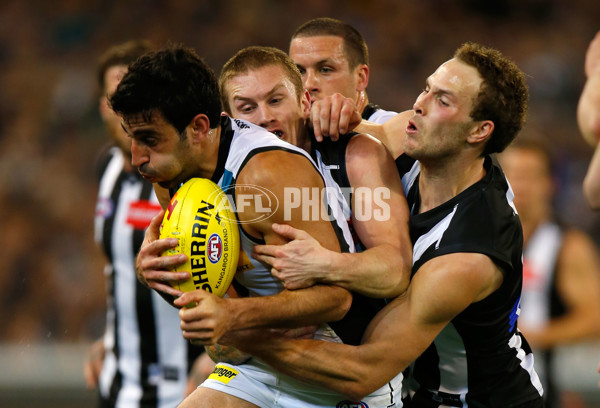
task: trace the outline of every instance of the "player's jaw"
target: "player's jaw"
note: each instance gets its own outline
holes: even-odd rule
[[[286,134],[281,126],[277,125],[278,126],[267,126],[266,129],[267,130],[280,138],[284,140],[286,140],[285,138]]]

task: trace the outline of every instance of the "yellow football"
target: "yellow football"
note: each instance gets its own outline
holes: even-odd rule
[[[160,238],[176,238],[180,241],[178,246],[163,253],[163,255],[185,254],[188,258],[186,263],[173,269],[175,271],[191,271],[191,278],[185,281],[173,282],[171,286],[184,292],[202,289],[221,297],[225,295],[235,275],[239,256],[239,232],[235,214],[226,196],[218,185],[208,179],[200,178],[192,178],[182,185],[172,198],[161,223]]]

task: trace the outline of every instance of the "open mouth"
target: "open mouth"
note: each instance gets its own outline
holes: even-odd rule
[[[409,121],[407,126],[406,127],[406,132],[411,133],[413,133],[417,131],[417,127],[413,121]]]
[[[283,136],[283,132],[279,130],[272,130],[274,131],[270,131],[280,138],[284,137]]]

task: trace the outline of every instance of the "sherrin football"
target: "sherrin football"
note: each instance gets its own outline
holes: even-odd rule
[[[160,229],[160,238],[176,238],[180,241],[178,246],[164,252],[163,255],[185,254],[188,258],[187,262],[173,269],[175,271],[191,271],[191,278],[185,281],[171,283],[173,287],[185,292],[201,289],[221,297],[224,296],[234,277],[238,263],[239,251],[239,232],[236,218],[228,199],[219,186],[210,180],[202,178],[192,178],[183,184],[172,198],[163,218]]]

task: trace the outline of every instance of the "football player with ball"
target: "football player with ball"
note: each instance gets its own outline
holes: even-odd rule
[[[356,336],[355,329],[357,321],[347,322],[345,317],[352,303],[352,294],[341,286],[319,284],[300,290],[286,290],[265,265],[249,257],[255,243],[281,244],[287,241],[277,233],[275,224],[287,224],[314,236],[323,248],[333,251],[348,250],[353,243],[340,239],[343,235],[340,224],[321,217],[305,219],[300,207],[289,209],[283,205],[268,207],[266,203],[284,200],[286,188],[322,191],[325,185],[316,165],[305,151],[281,140],[261,127],[221,115],[218,86],[212,70],[190,49],[177,45],[146,55],[131,65],[110,101],[114,111],[122,117],[124,127],[132,139],[132,162],[147,180],[174,191],[191,178],[209,178],[232,196],[234,205],[244,195],[255,195],[256,200],[243,201],[250,204],[243,207],[238,205],[236,215],[239,225],[242,272],[236,278],[249,291],[249,296],[241,298],[221,298],[201,289],[184,293],[159,280],[167,274],[181,280],[189,278],[189,272],[166,272],[187,259],[185,255],[161,257],[162,253],[180,244],[175,238],[158,240],[158,225],[163,218],[155,217],[147,232],[138,260],[138,267],[151,287],[178,298],[174,302],[176,306],[193,305],[180,311],[184,336],[203,344],[214,344],[229,331],[259,328],[319,325],[315,338],[331,341],[344,341],[347,336]],[[342,395],[281,375],[259,360],[252,359],[240,365],[219,364],[207,382],[183,402],[181,406],[226,407],[269,407],[278,404],[293,407],[332,407],[346,400]],[[365,398],[365,403],[372,407],[389,406],[389,385]],[[328,205],[319,201],[319,206]]]

